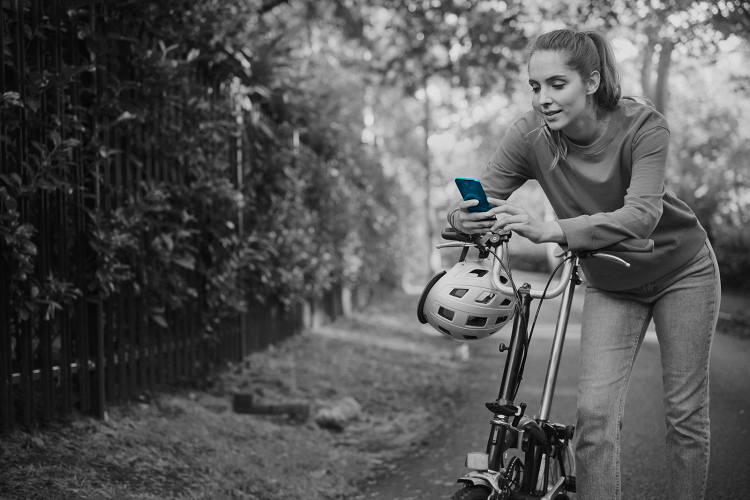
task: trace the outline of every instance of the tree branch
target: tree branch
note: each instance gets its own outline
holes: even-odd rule
[[[264,15],[277,7],[283,4],[288,4],[290,0],[267,0],[269,1],[264,1],[261,7],[258,12],[260,15]]]

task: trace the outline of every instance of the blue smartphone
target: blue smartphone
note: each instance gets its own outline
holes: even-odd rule
[[[469,212],[486,212],[492,208],[489,202],[488,202],[486,194],[479,180],[472,178],[459,178],[461,177],[455,179],[456,184],[462,196],[464,201],[475,199],[479,201],[477,205],[467,208]]]

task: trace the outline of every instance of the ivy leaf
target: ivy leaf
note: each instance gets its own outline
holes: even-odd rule
[[[25,102],[26,106],[34,112],[36,113],[39,109],[41,105],[40,101],[37,99],[31,98],[27,98]]]
[[[186,61],[190,62],[194,60],[200,56],[200,50],[196,48],[192,48],[188,53]]]
[[[59,132],[55,130],[49,134],[50,138],[55,146],[58,146],[61,142],[61,136]]]
[[[102,158],[108,158],[115,155],[119,154],[123,151],[117,149],[110,148],[106,146],[101,146],[99,149],[99,153]]]
[[[19,93],[14,91],[8,91],[3,94],[3,100],[8,103],[12,105],[21,107],[23,105]]]
[[[161,237],[162,240],[170,252],[174,249],[174,241],[170,234],[162,234]]]
[[[164,328],[168,328],[168,323],[164,317],[164,316],[157,314],[151,314],[151,319],[160,326]]]
[[[9,196],[5,193],[3,188],[3,193],[2,191],[3,196],[1,198],[5,205],[8,210],[8,211],[13,212],[17,210],[17,203],[15,199]]]
[[[4,181],[8,186],[14,186],[18,188],[22,185],[22,180],[20,176],[16,173],[11,173],[10,176],[6,175],[0,175],[0,180]]]
[[[173,263],[179,266],[189,270],[194,270],[196,261],[194,256],[188,255],[173,259]]]
[[[117,119],[115,123],[119,123],[132,120],[138,118],[137,115],[133,114],[128,111],[124,111]]]
[[[37,249],[36,245],[32,242],[27,240],[23,242],[22,247],[23,251],[27,254],[32,256],[36,256],[37,254]]]

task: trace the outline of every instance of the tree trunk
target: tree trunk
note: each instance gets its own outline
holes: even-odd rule
[[[667,104],[668,100],[668,80],[671,63],[671,55],[674,49],[675,44],[670,40],[664,40],[661,44],[661,50],[658,63],[657,78],[654,94],[654,105],[659,112],[666,115]]]
[[[428,279],[437,272],[437,267],[435,264],[434,252],[438,251],[434,247],[435,231],[434,214],[431,199],[431,161],[428,140],[429,142],[431,116],[430,101],[428,91],[428,78],[426,75],[423,80],[424,96],[424,158],[425,180],[425,218],[427,236],[426,241],[428,246],[427,251],[427,265]]]
[[[645,34],[647,38],[647,43],[643,53],[643,61],[641,69],[641,83],[643,96],[653,100],[653,83],[652,79],[653,69],[653,59],[655,51],[656,39],[656,29],[652,26],[650,26],[645,29]]]

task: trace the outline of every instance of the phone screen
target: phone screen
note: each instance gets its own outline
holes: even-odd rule
[[[479,204],[468,208],[468,212],[486,212],[492,208],[487,199],[486,194],[479,180],[472,178],[456,178],[455,181],[464,201],[474,199],[479,200]]]

